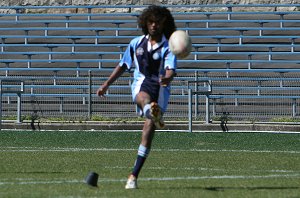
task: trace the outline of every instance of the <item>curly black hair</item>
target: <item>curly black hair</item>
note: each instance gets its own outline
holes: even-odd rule
[[[147,35],[148,33],[147,25],[147,21],[152,18],[154,18],[160,21],[165,19],[165,21],[163,25],[163,32],[166,38],[169,39],[171,35],[176,29],[176,27],[174,19],[170,11],[165,7],[154,5],[152,5],[143,10],[142,14],[139,16],[138,21],[139,27],[141,27],[144,34]]]

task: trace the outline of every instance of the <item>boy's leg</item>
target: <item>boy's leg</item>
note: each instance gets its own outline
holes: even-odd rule
[[[136,104],[142,109],[143,109],[143,113],[146,119],[144,124],[141,143],[138,150],[138,153],[133,170],[130,176],[129,177],[125,187],[127,189],[133,189],[137,188],[137,179],[140,172],[148,155],[150,152],[151,146],[155,131],[156,128],[160,128],[164,127],[164,124],[162,118],[162,113],[161,109],[156,102],[149,103],[151,102],[151,100],[149,94],[145,92],[141,91],[137,95],[135,99]],[[163,97],[163,101],[162,98],[158,98],[160,102],[161,100],[163,105],[165,105],[166,101],[165,99],[168,99],[168,97]]]
[[[150,153],[151,145],[154,135],[155,131],[155,127],[152,120],[148,119],[147,118],[144,124],[143,130],[141,143],[139,147],[138,152],[137,158],[135,162],[133,170],[129,177],[125,187],[127,189],[136,189],[137,187],[137,179],[141,170],[143,166],[145,161]]]
[[[137,158],[134,165],[133,170],[129,177],[125,187],[127,189],[133,189],[137,188],[137,179],[140,172],[149,153],[151,148],[151,145],[155,130],[155,128],[154,124],[152,120],[147,118],[146,114],[145,116],[146,117],[145,122],[143,128],[142,136],[140,146],[139,146]],[[136,97],[136,102],[139,107],[144,110],[144,115],[147,108],[148,107],[144,108],[146,106],[150,103],[150,95],[145,92],[140,92]]]

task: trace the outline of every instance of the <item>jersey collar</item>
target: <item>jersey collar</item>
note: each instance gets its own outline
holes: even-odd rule
[[[148,40],[147,49],[148,51],[152,51],[158,48],[159,47],[167,40],[165,36],[163,34],[161,42],[154,44],[156,45],[151,46],[150,42]],[[147,37],[145,38],[149,39],[150,35],[149,34],[145,36]]]

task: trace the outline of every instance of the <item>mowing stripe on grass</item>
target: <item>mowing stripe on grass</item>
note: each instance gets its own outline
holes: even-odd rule
[[[0,147],[0,152],[71,152],[92,151],[104,151],[108,152],[129,151],[136,151],[136,149],[131,149],[121,148],[117,149],[107,148],[67,148],[55,147],[51,148],[47,147]],[[269,150],[232,150],[220,149],[222,150],[214,149],[152,149],[152,151],[161,152],[232,152],[253,153],[281,153],[296,154],[300,154],[300,151],[291,151],[273,150],[275,151]]]
[[[193,180],[214,179],[258,179],[279,178],[300,178],[300,174],[286,174],[282,175],[278,174],[279,175],[246,175],[248,176],[242,175],[227,175],[205,176],[195,176],[177,177],[173,177],[151,178],[139,178],[139,181],[166,181],[187,180]],[[18,180],[12,181],[1,181],[0,179],[0,186],[13,185],[26,185],[47,184],[61,184],[82,183],[85,181],[83,180],[67,180],[61,179],[51,180],[29,181],[29,179],[25,177],[23,182],[21,178],[16,179]],[[128,180],[126,178],[120,179],[102,178],[97,181],[102,183],[109,182],[124,182]]]

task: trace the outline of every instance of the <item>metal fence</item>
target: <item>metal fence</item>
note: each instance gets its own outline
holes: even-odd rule
[[[18,109],[24,119],[38,119],[88,120],[99,119],[131,119],[137,117],[137,109],[131,98],[130,87],[133,75],[129,72],[119,79],[109,90],[105,99],[95,95],[96,90],[106,79],[123,54],[128,42],[141,32],[136,24],[136,17],[145,6],[133,6],[127,5],[119,7],[129,9],[127,13],[99,13],[93,10],[118,8],[118,6],[60,6],[56,7],[22,6],[9,6],[0,8],[9,11],[1,14],[0,35],[0,80],[20,80],[25,83],[22,93],[21,108],[18,104],[18,96],[10,91],[18,87],[16,83],[4,84],[1,94],[3,119],[18,119]],[[253,121],[260,120],[268,121],[281,118],[299,119],[299,83],[300,79],[299,58],[299,11],[278,11],[278,8],[286,8],[299,7],[299,4],[275,5],[207,5],[191,6],[170,5],[178,28],[187,31],[193,39],[193,50],[186,59],[178,61],[178,74],[173,83],[169,106],[164,118],[168,120],[202,120],[207,122],[224,119]],[[60,10],[81,8],[81,13],[49,12],[55,8]],[[263,11],[237,11],[242,6],[255,10],[270,7],[275,9]],[[211,92],[207,92],[207,81],[211,82]],[[34,12],[42,8],[42,13]],[[199,82],[192,85],[190,81]]]
[[[247,72],[236,74],[233,71],[230,78],[226,77],[226,72],[210,73],[209,76],[201,71],[192,73],[182,70],[175,79],[172,85],[172,93],[167,113],[165,114],[166,120],[188,120],[190,112],[193,120],[202,120],[208,122],[211,120],[219,120],[226,115],[227,119],[235,120],[254,121],[262,120],[269,121],[275,118],[287,117],[292,118],[299,118],[300,81],[299,74],[294,72],[283,78],[275,72],[266,73],[262,75],[259,70],[257,74]],[[131,98],[130,87],[132,80],[131,74],[124,75],[114,84],[110,88],[105,98],[101,98],[95,95],[96,90],[104,81],[109,75],[98,71],[82,73],[81,77],[67,76],[52,76],[44,77],[38,76],[28,79],[24,77],[20,78],[24,83],[24,90],[22,93],[22,116],[28,116],[37,115],[41,118],[49,119],[80,120],[103,119],[112,119],[121,118],[125,119],[137,117],[136,107]],[[7,91],[2,93],[2,113],[4,118],[10,118],[17,115],[18,107],[18,97],[11,92]],[[5,83],[2,88],[8,90],[13,89],[18,85]],[[211,92],[207,93],[208,87],[206,81],[211,81]],[[191,100],[191,104],[189,104],[189,88],[193,93]],[[197,85],[187,83],[190,81],[198,81]],[[207,112],[207,105],[210,106]]]

